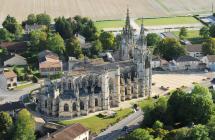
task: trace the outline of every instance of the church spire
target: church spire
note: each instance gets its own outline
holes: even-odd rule
[[[144,46],[145,48],[146,42],[145,34],[143,22],[143,17],[142,20],[140,32],[138,43],[138,45],[143,47]]]
[[[125,27],[123,29],[123,33],[126,38],[126,40],[132,40],[132,30],[130,22],[130,14],[129,16],[130,12],[129,14],[129,8],[127,8],[127,12],[126,16]]]

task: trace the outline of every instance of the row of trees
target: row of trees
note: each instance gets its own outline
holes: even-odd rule
[[[151,140],[155,139],[172,140],[211,140],[215,139],[215,126],[214,101],[212,95],[214,96],[214,92],[212,93],[206,88],[199,85],[196,85],[191,93],[187,93],[179,89],[173,92],[169,98],[164,97],[160,98],[154,103],[149,104],[144,109],[143,107],[144,113],[144,119],[143,123],[145,128],[141,128],[134,131],[125,138],[122,138],[127,140],[131,139],[138,140]]]
[[[29,111],[28,112],[25,108],[18,113],[17,119],[18,120],[14,121],[13,120],[9,114],[5,112],[1,112],[0,115],[0,139],[3,140],[7,140],[11,139],[18,140],[34,140],[36,139],[35,134],[35,122]]]

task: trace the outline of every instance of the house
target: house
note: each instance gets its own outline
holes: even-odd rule
[[[89,140],[89,130],[82,125],[78,123],[76,123],[69,126],[65,127],[64,127],[55,132],[51,134],[48,133],[45,137],[40,138],[39,140]]]
[[[191,45],[187,45],[187,49],[186,47],[189,56],[191,56],[195,58],[200,59],[203,57],[202,46],[202,44],[193,44]]]
[[[12,53],[21,54],[25,52],[26,50],[27,52],[27,43],[25,42],[1,42],[0,44],[0,48],[5,49],[9,52]]]
[[[54,75],[59,73],[62,72],[62,62],[59,58],[58,55],[48,50],[44,50],[46,51],[43,51],[38,54],[39,66],[39,70],[41,75],[43,76]]]
[[[201,59],[204,64],[205,62],[207,69],[208,67],[211,71],[215,71],[215,55],[209,55],[205,56]]]
[[[14,71],[6,70],[8,71],[3,70],[2,72],[1,70],[0,77],[0,87],[4,89],[12,89],[16,87],[17,85],[17,77],[16,73],[12,72]]]
[[[0,112],[8,112],[12,117],[16,117],[17,113],[21,110],[25,108],[25,106],[23,102],[22,101],[18,101],[16,102],[11,102],[0,105]]]
[[[36,24],[34,23],[35,24],[31,25],[26,24],[25,27],[25,33],[28,34],[33,31],[38,30],[45,28],[45,26]]]
[[[161,66],[161,60],[160,62],[161,59],[157,56],[153,56],[152,59],[152,68],[156,68]]]
[[[182,56],[176,59],[176,64],[177,70],[194,70],[199,69],[199,66],[201,62],[200,60],[191,56],[185,55],[186,56]]]
[[[26,58],[25,58],[20,55],[16,54],[14,54],[6,56],[4,62],[3,60],[3,65],[6,66],[11,66],[15,65],[19,66],[23,66],[27,65],[27,63]]]
[[[86,42],[85,36],[84,38],[82,35],[78,34],[76,34],[76,37],[80,43],[80,47],[82,48],[84,54],[86,54],[90,55],[90,49],[92,46],[93,45],[89,42]]]
[[[171,71],[189,70],[194,70],[203,69],[204,67],[205,66],[201,64],[203,63],[198,59],[188,55],[184,55],[186,56],[182,56],[178,58],[175,60],[170,61],[169,64],[168,69]]]

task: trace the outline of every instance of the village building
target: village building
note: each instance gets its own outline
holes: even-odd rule
[[[62,63],[63,62],[59,59],[58,55],[48,50],[45,50],[43,51],[38,54],[39,68],[40,74],[43,76],[55,75],[61,73],[63,68]]]
[[[205,56],[200,60],[207,65],[205,66],[212,71],[215,71],[215,55],[206,55],[208,56]]]
[[[200,59],[204,56],[202,50],[202,44],[194,44],[190,45],[187,45],[186,48],[187,51],[189,56],[199,59]]]
[[[181,56],[175,60],[170,61],[169,64],[169,70],[172,71],[188,70],[197,70],[205,68],[201,66],[202,62],[198,59],[191,56],[185,55],[186,56]]]
[[[105,62],[102,58],[89,60],[85,58],[84,60],[78,60],[70,57],[69,66],[69,71],[64,74],[61,79],[59,83],[56,82],[54,83],[48,80],[42,85],[40,93],[37,98],[38,100],[37,107],[40,112],[46,115],[61,118],[72,118],[80,116],[87,115],[90,113],[103,110],[108,110],[112,107],[117,107],[122,102],[133,99],[138,98],[146,97],[150,97],[151,93],[151,85],[152,71],[151,64],[152,56],[150,50],[147,46],[146,39],[144,31],[143,23],[141,26],[141,30],[139,36],[135,40],[132,26],[131,28],[130,22],[129,11],[127,11],[126,23],[124,28],[123,28],[121,48],[112,56],[119,56],[116,58],[114,58],[115,62]]]
[[[3,59],[3,65],[6,66],[23,66],[27,65],[27,63],[26,58],[22,57],[21,55],[15,54],[10,54],[12,55],[5,56],[5,59],[3,56],[4,61]]]
[[[86,128],[82,125],[78,123],[76,123],[69,126],[65,127],[64,127],[51,134],[48,133],[45,137],[40,138],[39,140],[90,140],[89,131],[90,130]]]
[[[30,25],[26,24],[24,30],[25,28],[25,33],[28,34],[33,31],[38,30],[44,29],[47,28],[43,25],[39,25],[35,23],[32,25]]]
[[[12,89],[16,87],[17,85],[17,77],[16,73],[12,72],[14,71],[7,70],[7,71],[4,70],[0,72],[0,87],[4,89]]]

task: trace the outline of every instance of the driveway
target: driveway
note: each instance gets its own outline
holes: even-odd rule
[[[4,104],[6,102],[12,102],[21,100],[23,97],[24,96],[27,94],[30,94],[28,93],[32,90],[40,87],[40,84],[33,84],[33,85],[27,88],[25,88],[21,90],[16,90],[10,91],[3,89],[0,88],[0,104]]]

